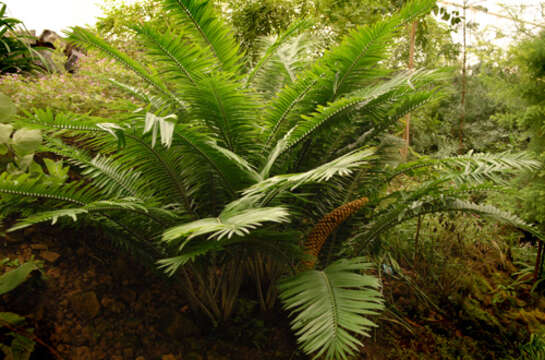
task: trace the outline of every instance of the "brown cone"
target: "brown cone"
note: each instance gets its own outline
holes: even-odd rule
[[[309,256],[310,259],[303,262],[304,265],[309,268],[313,268],[316,262],[318,256],[322,248],[330,234],[349,217],[368,203],[368,198],[364,197],[345,204],[335,209],[323,217],[314,227],[308,236],[305,242],[305,254]]]

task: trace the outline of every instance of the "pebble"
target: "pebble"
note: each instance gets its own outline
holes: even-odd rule
[[[60,256],[60,254],[54,252],[48,251],[43,251],[41,252],[40,253],[40,257],[51,263],[54,263]]]

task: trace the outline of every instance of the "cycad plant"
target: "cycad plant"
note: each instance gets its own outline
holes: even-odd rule
[[[231,30],[216,14],[211,0],[163,0],[165,11],[178,20],[180,26],[162,34],[146,23],[133,26],[151,63],[144,65],[107,44],[90,31],[75,27],[70,37],[77,45],[96,48],[132,69],[143,81],[141,89],[119,84],[146,104],[122,123],[39,110],[21,121],[26,125],[46,130],[44,150],[60,156],[79,169],[82,179],[62,184],[45,183],[20,176],[0,176],[0,190],[14,202],[30,197],[41,198],[40,206],[52,208],[23,219],[11,229],[20,229],[40,222],[82,218],[108,228],[113,239],[186,282],[190,302],[216,323],[229,318],[246,275],[255,280],[261,304],[269,308],[274,303],[276,278],[284,277],[279,286],[280,298],[294,317],[292,325],[305,352],[330,359],[345,359],[356,352],[374,324],[367,318],[383,308],[378,278],[365,273],[373,267],[364,259],[366,242],[374,241],[395,224],[427,212],[446,210],[491,214],[524,227],[524,222],[489,207],[463,201],[465,194],[492,188],[487,184],[521,168],[534,168],[537,164],[523,155],[468,155],[445,159],[425,159],[396,166],[388,152],[393,148],[385,134],[403,116],[437,96],[434,86],[445,75],[440,71],[416,71],[392,73],[381,66],[389,54],[389,44],[402,26],[432,9],[434,0],[414,0],[383,22],[353,30],[335,49],[309,52],[308,41],[302,41],[300,33],[309,28],[309,23],[301,20],[271,41],[254,67],[249,65],[233,38]],[[423,183],[391,190],[390,181],[419,172],[427,174]],[[345,227],[340,224],[358,211],[361,215]]]

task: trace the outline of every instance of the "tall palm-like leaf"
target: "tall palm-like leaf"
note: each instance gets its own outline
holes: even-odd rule
[[[286,310],[295,315],[292,324],[303,350],[308,354],[315,354],[314,359],[320,358],[323,354],[326,359],[345,359],[358,352],[358,346],[364,346],[356,336],[370,336],[370,330],[376,325],[366,317],[370,315],[377,315],[383,308],[383,300],[379,291],[380,285],[378,279],[373,276],[363,275],[357,272],[369,270],[374,267],[362,258],[354,258],[349,260],[341,260],[330,265],[321,271],[314,270],[301,273],[294,277],[286,280],[279,285],[280,293],[280,298],[284,301]]]

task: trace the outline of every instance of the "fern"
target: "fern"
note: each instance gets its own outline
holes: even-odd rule
[[[373,276],[363,275],[358,272],[370,270],[372,266],[361,257],[348,260],[341,260],[330,265],[322,271],[313,270],[301,273],[294,277],[285,280],[279,284],[280,298],[284,302],[284,307],[293,317],[292,326],[305,353],[314,355],[314,360],[323,357],[327,359],[346,359],[358,352],[358,348],[363,345],[356,335],[369,336],[372,328],[377,326],[367,318],[371,315],[378,315],[383,308],[382,294],[377,290],[381,287],[378,279]]]

